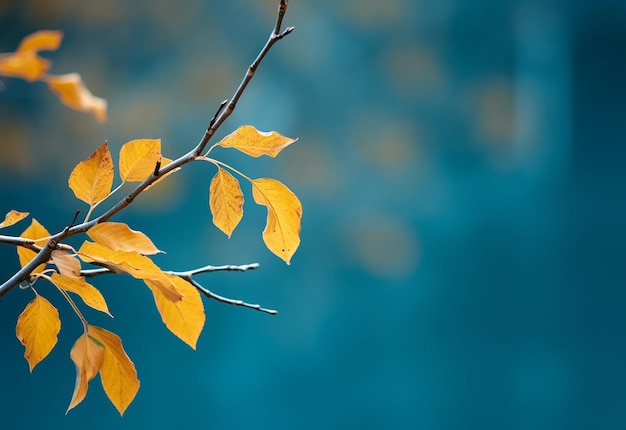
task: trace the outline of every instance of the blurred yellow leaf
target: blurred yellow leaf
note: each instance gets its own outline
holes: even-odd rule
[[[263,132],[259,131],[253,126],[246,125],[240,127],[235,131],[227,136],[219,142],[219,146],[226,148],[232,147],[250,156],[257,157],[264,155],[275,157],[285,148],[296,141],[298,139],[292,139],[281,135],[275,132]]]
[[[71,401],[66,413],[77,405],[85,398],[88,388],[88,382],[94,378],[100,369],[103,363],[105,350],[103,344],[91,337],[85,333],[77,339],[70,352],[70,356],[76,367],[76,382]]]
[[[123,145],[120,151],[119,162],[120,176],[123,182],[141,182],[147,178],[154,172],[156,164],[161,158],[161,139],[139,139],[130,141]]]
[[[77,294],[84,302],[84,303],[92,308],[105,313],[112,317],[108,309],[108,307],[104,298],[100,291],[86,281],[84,277],[73,277],[65,276],[61,274],[53,273],[50,278],[51,282],[60,289]]]
[[[85,241],[78,252],[79,256],[84,262],[95,263],[108,268],[115,273],[126,273],[138,279],[149,280],[153,282],[163,293],[168,299],[174,302],[181,300],[183,296],[177,289],[175,285],[158,266],[147,257],[140,254],[134,251],[114,251],[101,244]]]
[[[43,79],[48,85],[51,91],[57,95],[62,103],[71,108],[79,111],[91,113],[97,121],[102,123],[106,122],[107,116],[107,103],[105,99],[93,95],[90,90],[86,87],[78,73],[71,73],[62,75],[46,75]]]
[[[263,239],[268,249],[289,264],[291,258],[300,244],[300,226],[302,215],[302,206],[296,195],[283,184],[276,180],[268,178],[252,179],[253,197],[256,203],[267,207],[268,213],[266,226],[263,232]]]
[[[60,45],[63,35],[63,33],[59,31],[42,30],[27,36],[23,39],[15,52],[7,54],[0,54],[0,75],[22,78],[30,82],[40,79],[50,68],[51,62],[37,55],[39,51],[44,51],[56,50]]]
[[[37,220],[33,218],[30,225],[21,235],[22,238],[35,240],[35,244],[38,246],[43,246],[45,245],[50,234]],[[19,246],[17,248],[17,252],[21,267],[23,267],[31,261],[37,254],[36,252],[26,248]],[[41,273],[47,264],[42,263],[33,270],[32,273]]]
[[[213,218],[213,223],[230,238],[231,235],[243,216],[243,208],[244,198],[240,186],[239,181],[224,169],[218,167],[218,171],[210,183],[209,193],[209,205]]]
[[[99,327],[88,325],[88,334],[93,337],[104,346],[104,354],[102,364],[100,368],[100,377],[105,393],[122,416],[128,406],[133,400],[140,386],[140,382],[137,377],[137,373],[134,365],[124,350],[121,340],[118,336],[111,332]]]
[[[80,277],[81,268],[80,261],[76,257],[65,251],[61,250],[53,250],[51,254],[52,261],[56,265],[59,272],[63,275],[73,277]]]
[[[194,349],[205,322],[205,317],[204,308],[200,294],[194,286],[179,277],[171,275],[167,275],[170,280],[176,285],[177,290],[183,294],[182,299],[176,302],[173,302],[165,296],[160,288],[149,280],[144,281],[152,291],[157,308],[166,327],[178,337]]]
[[[34,300],[28,303],[24,310],[18,318],[16,329],[16,336],[25,347],[24,357],[28,362],[31,373],[35,366],[49,354],[56,344],[59,331],[61,325],[57,309],[53,306],[44,298],[37,294]]]
[[[68,182],[69,187],[74,193],[77,198],[92,206],[105,199],[109,194],[113,183],[114,171],[112,159],[106,140],[92,155],[78,164],[71,173]]]
[[[28,216],[30,214],[27,212],[21,212],[14,210],[12,210],[6,214],[5,217],[4,221],[0,223],[0,228],[3,228],[8,227],[15,224]]]
[[[97,224],[86,232],[89,237],[97,243],[103,245],[112,250],[133,251],[143,255],[152,255],[161,252],[146,235],[141,232],[132,230],[125,223],[107,222]]]

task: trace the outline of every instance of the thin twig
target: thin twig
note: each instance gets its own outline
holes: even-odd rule
[[[216,119],[210,123],[202,139],[193,151],[198,156],[201,154],[211,138],[217,130],[223,123],[233,112],[239,100],[263,59],[275,43],[294,30],[294,27],[288,27],[282,34],[280,31],[283,19],[287,9],[287,0],[281,0],[278,10],[277,20],[274,28],[267,41],[252,64],[250,65],[239,86],[225,108],[220,108],[220,112]]]
[[[210,265],[182,272],[172,271],[165,271],[165,273],[180,277],[197,275],[195,274],[208,273],[218,271],[244,271],[256,269],[259,267],[259,263],[250,263],[252,264],[238,265],[230,265],[214,266]],[[93,277],[113,273],[109,268],[99,268],[97,269],[93,269],[81,270],[80,276],[85,277]]]
[[[193,276],[197,274],[213,272],[218,271],[244,271],[251,270],[259,268],[259,263],[250,263],[252,264],[238,265],[229,265],[215,266],[209,265],[196,269],[188,271],[182,272],[177,272],[173,271],[165,272],[176,276],[182,277],[187,276]]]
[[[196,282],[193,278],[189,277],[182,277],[187,281],[193,285],[199,291],[207,297],[217,301],[221,303],[229,304],[230,305],[244,307],[255,310],[273,315],[275,315],[279,312],[277,310],[269,309],[261,307],[259,304],[253,304],[247,303],[241,300],[232,299],[221,296],[212,292]]]

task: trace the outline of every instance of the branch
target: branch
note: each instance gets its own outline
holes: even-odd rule
[[[36,245],[35,246],[35,241],[31,239],[27,239],[19,237],[0,235],[0,244],[4,244],[17,246],[21,246],[29,249],[35,252],[39,252],[42,248]]]
[[[0,297],[22,282],[30,281],[32,271],[41,264],[47,263],[53,250],[58,248],[60,242],[69,237],[85,232],[97,224],[106,221],[131,204],[138,195],[164,175],[179,168],[184,165],[195,160],[201,153],[217,130],[235,109],[237,103],[263,59],[275,43],[293,31],[295,27],[289,27],[281,32],[282,23],[287,7],[287,0],[281,0],[279,5],[277,21],[269,38],[257,57],[249,67],[242,81],[228,104],[222,102],[199,143],[190,151],[162,168],[157,165],[152,175],[138,185],[124,198],[100,216],[90,221],[75,225],[71,224],[50,238],[44,247],[38,250],[29,248],[39,252],[34,258],[0,286]],[[230,304],[248,307],[270,313],[276,312],[261,308],[257,305],[250,305],[244,302],[227,299],[212,293],[200,286],[204,294],[219,301]],[[11,243],[9,244],[31,247],[25,243]]]
[[[202,273],[206,273],[218,271],[244,271],[256,269],[259,267],[259,263],[250,263],[252,264],[238,265],[232,265],[212,266],[210,265],[184,272],[164,271],[166,273],[176,276],[182,277],[187,276],[191,276]],[[99,268],[95,269],[81,270],[80,275],[84,277],[93,277],[113,273],[109,268]]]
[[[287,4],[288,0],[281,0],[278,10],[278,14],[276,24],[266,43],[259,53],[257,57],[249,67],[243,79],[227,106],[224,108],[223,103],[220,107],[216,116],[211,122],[202,139],[193,152],[198,156],[201,154],[211,138],[224,121],[232,114],[239,100],[263,59],[275,43],[293,31],[296,27],[289,27],[281,32],[282,22],[287,9]]]
[[[176,276],[183,277],[188,276],[192,276],[198,274],[219,271],[244,271],[251,270],[259,268],[259,263],[250,263],[252,264],[240,265],[228,265],[216,266],[208,265],[201,268],[196,269],[185,272],[165,272]]]
[[[278,311],[261,307],[259,304],[252,304],[244,302],[241,300],[232,299],[221,296],[212,292],[196,282],[193,278],[189,277],[185,277],[181,276],[182,278],[190,283],[203,294],[207,297],[215,300],[221,303],[229,304],[235,306],[239,306],[244,307],[273,315],[277,315]]]

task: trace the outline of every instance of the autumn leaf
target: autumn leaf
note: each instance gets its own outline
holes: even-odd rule
[[[43,58],[38,55],[39,51],[49,51],[58,49],[64,33],[58,31],[42,30],[29,35],[24,38],[14,53],[4,54],[0,54],[0,75],[22,78],[30,82],[40,79],[49,69],[51,65],[50,61]]]
[[[133,400],[140,386],[140,382],[137,377],[137,373],[134,365],[124,350],[121,340],[118,336],[111,332],[99,327],[88,325],[88,334],[94,338],[104,346],[104,354],[100,371],[100,377],[105,393],[122,416],[128,406]]]
[[[196,350],[196,343],[204,325],[205,319],[204,308],[200,294],[194,286],[179,277],[171,275],[167,275],[170,280],[175,284],[177,289],[183,296],[181,300],[173,302],[164,295],[161,289],[150,280],[145,280],[145,282],[152,291],[157,308],[165,325],[168,329],[192,348]]]
[[[12,210],[6,214],[3,222],[0,223],[0,228],[5,228],[15,224],[20,221],[27,217],[30,214],[27,212],[21,212],[14,210]]]
[[[105,299],[100,291],[86,281],[84,277],[73,277],[65,276],[61,274],[53,273],[50,278],[51,282],[60,289],[77,294],[84,302],[84,303],[92,308],[105,313],[112,317],[108,309]]]
[[[86,232],[89,237],[97,243],[103,245],[112,250],[133,251],[143,255],[153,255],[161,252],[146,235],[141,232],[130,229],[125,223],[105,222],[97,224]]]
[[[154,172],[156,164],[161,158],[161,139],[139,139],[130,141],[123,145],[120,151],[119,162],[120,176],[123,182],[141,182],[147,178]]]
[[[53,306],[44,298],[37,294],[34,300],[28,303],[24,310],[18,318],[16,329],[16,336],[25,347],[24,357],[28,362],[31,373],[35,366],[49,354],[56,344],[59,331],[61,325],[57,309]]]
[[[68,182],[69,187],[74,193],[77,198],[92,206],[98,203],[108,197],[112,186],[114,175],[113,163],[106,140],[92,155],[78,164],[71,173]]]
[[[114,251],[101,244],[85,241],[78,252],[79,256],[83,261],[91,263],[96,263],[108,268],[115,273],[126,273],[138,279],[153,281],[160,289],[168,299],[174,302],[181,299],[182,295],[177,289],[175,285],[158,266],[147,257],[140,254],[134,251]]]
[[[244,198],[240,186],[239,181],[224,169],[218,167],[218,171],[210,183],[209,193],[209,205],[213,218],[213,223],[230,238],[232,233],[242,218]]]
[[[59,272],[63,275],[73,277],[80,277],[81,267],[80,262],[77,258],[66,251],[60,250],[53,250],[51,254],[52,261],[56,265]]]
[[[92,380],[101,368],[103,363],[105,350],[104,345],[86,333],[85,333],[77,339],[70,352],[70,356],[76,367],[76,382],[71,401],[66,413],[80,403],[85,398],[88,388],[88,382]]]
[[[264,155],[275,157],[285,148],[296,141],[298,139],[292,139],[281,135],[275,132],[264,132],[258,131],[255,127],[248,125],[240,127],[235,131],[222,139],[217,145],[227,148],[232,147],[250,156],[257,157]]]
[[[89,113],[98,121],[102,123],[106,122],[107,116],[107,101],[102,98],[94,96],[91,92],[85,85],[78,73],[70,73],[62,75],[46,75],[43,79],[47,84],[50,90],[57,95],[62,103],[75,110]]]
[[[29,227],[22,233],[20,237],[27,239],[35,240],[35,245],[39,246],[43,246],[45,245],[50,234],[37,220],[33,218]],[[24,247],[18,246],[17,248],[17,252],[21,267],[23,267],[31,261],[37,254],[36,252]],[[43,263],[34,269],[31,273],[41,273],[47,264]]]
[[[267,207],[268,213],[266,226],[263,232],[263,239],[268,249],[289,264],[292,257],[300,243],[300,224],[302,216],[302,206],[295,194],[279,181],[268,178],[252,179],[253,197],[256,203]]]

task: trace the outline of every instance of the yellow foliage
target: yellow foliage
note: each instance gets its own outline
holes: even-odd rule
[[[233,231],[243,217],[243,208],[244,198],[238,180],[233,177],[230,173],[223,169],[218,167],[218,171],[210,183],[210,191],[209,204],[211,212],[213,216],[213,223],[230,238]]]
[[[51,255],[52,261],[57,268],[59,272],[63,275],[71,277],[80,277],[81,268],[80,261],[76,257],[65,251],[59,250],[58,249],[52,251]]]
[[[196,344],[204,325],[205,319],[204,308],[200,294],[193,285],[177,276],[167,275],[170,280],[175,284],[177,289],[183,296],[181,300],[174,302],[164,295],[162,289],[146,278],[145,282],[152,291],[157,308],[165,325],[169,330],[192,348],[196,350]]]
[[[62,103],[73,109],[90,113],[100,122],[105,122],[107,115],[107,103],[105,99],[93,95],[85,86],[79,74],[73,73],[62,75],[50,75],[45,73],[51,68],[51,62],[39,56],[39,51],[52,51],[58,49],[62,41],[63,33],[59,31],[42,30],[25,37],[14,53],[0,54],[0,75],[24,79],[30,82],[41,80],[45,81],[52,92],[58,96]]]
[[[49,354],[56,344],[61,325],[57,309],[47,300],[43,297],[37,294],[35,298],[28,304],[18,318],[16,329],[16,335],[25,348],[24,357],[28,362],[31,373],[35,366]]]
[[[66,413],[77,405],[85,398],[88,388],[88,382],[92,380],[100,370],[103,364],[105,348],[103,344],[88,335],[88,333],[85,333],[77,339],[70,352],[70,356],[76,367],[76,382],[75,387],[71,401]]]
[[[0,55],[0,75],[22,78],[30,82],[33,82],[39,79],[47,72],[51,65],[50,61],[43,58],[38,55],[39,51],[49,51],[58,49],[62,39],[63,33],[59,31],[52,31],[42,30],[25,37],[20,44],[14,53]]]
[[[46,75],[43,79],[47,84],[50,90],[57,95],[62,103],[71,108],[79,111],[91,113],[99,122],[104,123],[107,119],[107,103],[105,99],[93,95],[90,90],[86,87],[78,73],[71,73],[62,75]]]
[[[121,416],[135,397],[140,385],[140,382],[137,377],[137,373],[134,365],[124,350],[121,340],[118,336],[111,332],[99,327],[88,325],[88,334],[104,346],[104,354],[101,367],[99,368],[101,381],[106,394],[119,412]]]
[[[49,232],[35,219],[33,218],[30,225],[21,235],[22,238],[35,240],[35,244],[38,246],[44,246],[48,242],[46,238],[50,236]],[[32,250],[22,247],[17,247],[17,252],[21,267],[23,267],[38,255]],[[47,265],[44,263],[37,266],[31,273],[41,273]]]
[[[129,252],[120,250],[114,251],[100,244],[85,241],[77,253],[84,262],[95,263],[108,268],[115,273],[126,273],[138,279],[149,280],[153,282],[163,293],[170,300],[175,302],[181,299],[182,295],[172,282],[152,260],[134,251]]]
[[[6,214],[5,217],[4,221],[0,223],[0,228],[5,228],[15,224],[28,216],[30,214],[27,212],[21,212],[14,210],[12,210]]]
[[[85,281],[85,278],[81,277],[70,277],[55,273],[53,273],[50,278],[51,282],[60,289],[77,294],[84,302],[84,303],[92,308],[112,316],[109,311],[105,300],[101,292],[93,286]]]
[[[119,162],[120,176],[123,182],[140,182],[146,179],[154,172],[156,163],[161,159],[161,139],[139,139],[130,141],[123,145],[120,151]]]
[[[291,258],[300,244],[300,236],[302,212],[302,205],[295,194],[279,181],[269,178],[252,179],[253,197],[256,203],[267,207],[268,212],[266,226],[263,232],[263,239],[269,250],[289,264]]]
[[[130,229],[125,223],[105,222],[97,224],[86,232],[89,237],[96,242],[112,250],[118,250],[130,252],[133,251],[143,255],[152,255],[161,252],[144,233]]]
[[[289,264],[300,242],[301,203],[293,192],[279,181],[269,178],[251,179],[237,170],[219,161],[208,158],[208,154],[214,147],[233,148],[253,157],[274,157],[297,140],[273,132],[262,132],[250,125],[242,126],[200,155],[219,126],[229,115],[253,74],[247,74],[227,109],[223,103],[197,147],[176,160],[176,169],[171,159],[161,156],[161,139],[136,139],[123,144],[119,156],[120,189],[126,182],[144,182],[91,223],[89,219],[96,206],[111,196],[115,172],[113,161],[106,141],[90,156],[76,165],[68,178],[68,185],[76,197],[90,206],[83,223],[75,223],[77,217],[64,229],[53,236],[34,218],[20,237],[32,241],[38,247],[45,247],[39,254],[42,263],[29,273],[23,269],[2,285],[2,294],[24,281],[32,284],[40,278],[48,279],[64,296],[83,324],[85,330],[71,348],[70,356],[76,367],[76,383],[67,412],[81,403],[87,394],[89,382],[99,373],[105,393],[121,415],[133,400],[140,386],[135,366],[126,353],[118,336],[102,328],[90,325],[69,293],[78,295],[87,306],[110,315],[104,295],[80,275],[125,274],[144,281],[152,293],[162,321],[171,332],[195,350],[206,319],[200,289],[208,296],[220,301],[272,313],[277,312],[255,305],[214,295],[191,280],[194,275],[213,270],[211,266],[183,273],[164,272],[147,256],[161,252],[146,235],[123,223],[107,221],[128,205],[140,194],[189,162],[202,159],[219,167],[209,186],[209,204],[214,224],[229,237],[242,219],[244,198],[239,181],[229,171],[233,172],[251,182],[254,201],[266,207],[268,212],[263,238],[268,249]],[[91,113],[99,122],[107,121],[107,101],[91,94],[78,73],[52,75],[47,73],[51,66],[50,61],[40,57],[39,52],[59,49],[63,34],[57,31],[40,31],[24,38],[14,53],[0,54],[0,76],[18,77],[30,81],[43,81],[61,102],[73,109]],[[54,348],[61,325],[57,309],[34,289],[35,297],[18,317],[16,335],[25,348],[24,355],[31,371]],[[31,244],[5,235],[2,241],[16,246],[22,269],[38,255]],[[255,68],[273,43],[292,31],[293,26],[277,34],[287,5],[282,0],[275,32],[255,63]],[[0,224],[0,229],[11,226],[27,217],[30,213],[11,210]],[[85,241],[77,252],[65,240],[83,232],[95,242]],[[109,270],[82,271],[81,261]],[[169,164],[173,170],[163,173]],[[259,265],[247,265],[245,270]]]
[[[95,205],[107,198],[110,193],[114,176],[114,172],[113,163],[107,142],[103,142],[92,155],[78,164],[71,173],[68,182],[69,187],[74,193],[77,198],[85,202],[91,206]]]
[[[265,155],[272,157],[276,157],[282,150],[297,140],[286,137],[279,134],[274,131],[268,132],[263,132],[259,131],[253,126],[246,125],[240,127],[235,131],[227,136],[219,142],[219,146],[226,148],[232,147],[248,155],[255,157],[259,157]]]

